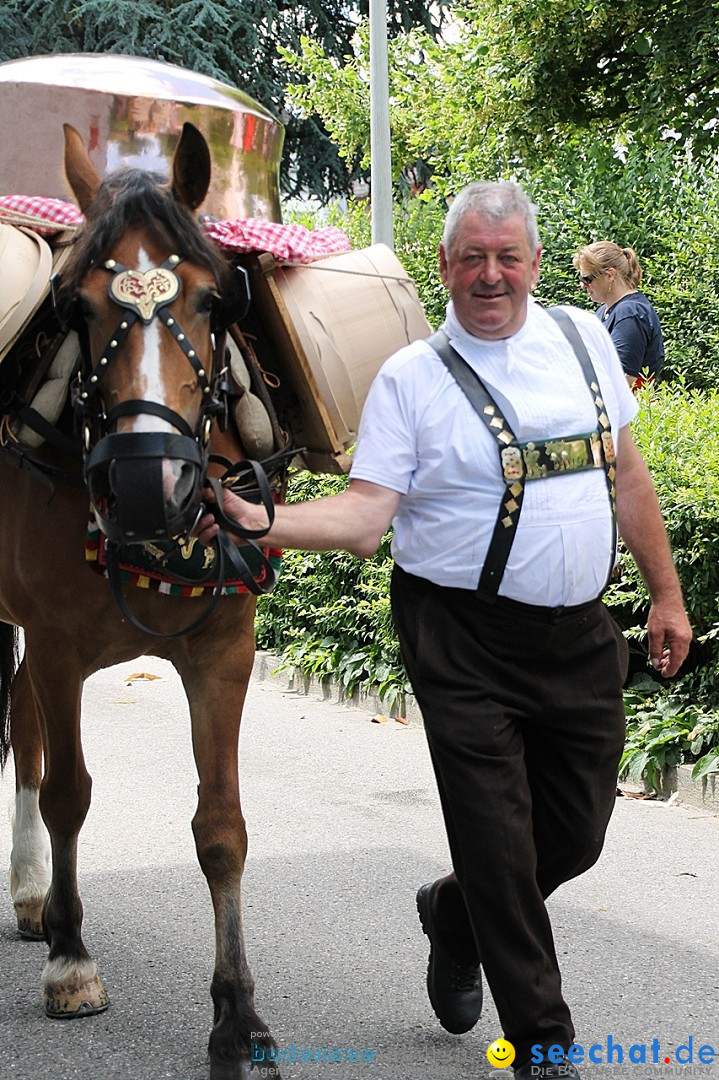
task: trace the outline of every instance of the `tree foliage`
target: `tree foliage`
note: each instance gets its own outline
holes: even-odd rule
[[[286,71],[279,62],[278,47],[298,48],[302,35],[318,43],[326,54],[340,58],[348,51],[358,18],[367,14],[369,0],[203,0],[7,0],[0,8],[0,61],[32,55],[69,52],[108,52],[150,57],[186,67],[233,84],[274,112],[287,125],[282,189],[289,195],[310,191],[322,199],[347,191],[355,169],[345,167],[318,116],[300,117],[285,105]],[[437,33],[449,0],[430,6],[422,0],[390,0],[388,7],[388,31],[394,36],[415,26],[425,27],[431,36]]]
[[[450,40],[436,40],[417,30],[392,43],[390,67],[393,152],[398,171],[420,157],[431,165],[439,182],[450,173],[459,180],[482,174],[487,176],[525,165],[537,166],[564,144],[581,149],[599,143],[613,152],[617,145],[641,142],[650,147],[661,139],[683,148],[690,146],[695,155],[719,149],[719,4],[690,0],[483,0],[464,0],[453,8],[453,33]],[[303,50],[287,58],[300,84],[291,88],[293,99],[307,113],[320,113],[347,160],[369,148],[368,48],[366,32],[360,31],[353,40],[353,54],[341,64],[315,41],[303,40]]]
[[[563,130],[591,129],[598,124],[614,134],[627,130],[653,137],[665,130],[675,138],[701,148],[717,146],[719,67],[719,4],[702,0],[560,0],[464,0],[463,13],[485,50],[481,65],[486,75],[494,78],[490,98],[502,106],[502,112],[512,123],[514,136],[528,148],[533,145],[545,149]]]

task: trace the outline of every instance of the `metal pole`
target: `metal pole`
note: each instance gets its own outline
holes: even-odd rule
[[[369,7],[370,31],[370,85],[371,105],[370,128],[372,235],[372,243],[382,243],[393,249],[392,179],[390,137],[388,59],[387,48],[387,19],[386,0],[370,0]]]

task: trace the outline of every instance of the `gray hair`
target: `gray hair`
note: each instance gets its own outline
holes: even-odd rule
[[[508,181],[476,181],[463,188],[452,202],[445,221],[442,243],[446,254],[450,251],[461,219],[468,211],[474,212],[496,223],[516,214],[522,218],[525,224],[530,247],[535,250],[539,243],[536,215],[538,210],[519,185]]]

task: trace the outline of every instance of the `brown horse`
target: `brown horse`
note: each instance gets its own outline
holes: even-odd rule
[[[98,669],[148,653],[170,660],[180,675],[189,701],[199,797],[192,824],[199,861],[209,885],[216,921],[216,954],[211,990],[215,1018],[209,1042],[211,1077],[223,1080],[245,1077],[250,1071],[250,1033],[268,1032],[256,1012],[242,929],[241,885],[247,842],[238,785],[238,736],[243,705],[253,663],[255,597],[249,593],[223,597],[205,624],[177,634],[212,602],[135,589],[131,608],[141,624],[167,636],[151,636],[119,610],[106,579],[89,568],[84,555],[89,505],[88,490],[56,481],[52,498],[32,470],[12,468],[0,452],[0,719],[11,679],[10,707],[2,724],[2,759],[14,750],[17,786],[10,888],[21,934],[45,937],[50,948],[43,978],[46,1013],[52,1017],[77,1017],[104,1011],[109,998],[80,934],[83,914],[76,878],[77,839],[90,805],[91,780],[85,765],[79,730],[83,682]],[[138,541],[191,531],[198,512],[214,412],[222,336],[212,319],[226,284],[227,266],[191,214],[204,199],[210,180],[209,152],[201,133],[187,124],[174,157],[172,183],[132,169],[100,181],[76,132],[66,128],[65,170],[87,223],[63,275],[63,293],[71,303],[85,351],[76,411],[85,460],[85,475],[96,517],[111,538]],[[51,475],[72,465],[56,449],[43,449]],[[13,679],[16,627],[24,627],[25,653]],[[270,1034],[252,1040],[276,1055]]]

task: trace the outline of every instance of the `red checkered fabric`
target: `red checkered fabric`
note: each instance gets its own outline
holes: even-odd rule
[[[0,221],[24,225],[43,235],[49,235],[67,228],[80,226],[84,219],[79,209],[72,203],[57,199],[16,195],[0,197]]]
[[[282,262],[302,263],[350,250],[349,240],[341,230],[328,226],[312,231],[301,225],[287,225],[253,218],[230,221],[204,221],[203,226],[208,236],[223,248],[244,252],[269,252]]]
[[[341,230],[331,226],[312,230],[300,225],[287,225],[256,219],[239,219],[234,221],[217,221],[207,220],[202,223],[206,234],[221,247],[240,252],[269,252],[280,262],[303,263],[350,250],[349,240]],[[85,218],[73,203],[57,199],[15,195],[0,197],[0,221],[25,225],[43,235],[51,235],[66,228],[80,226]]]

